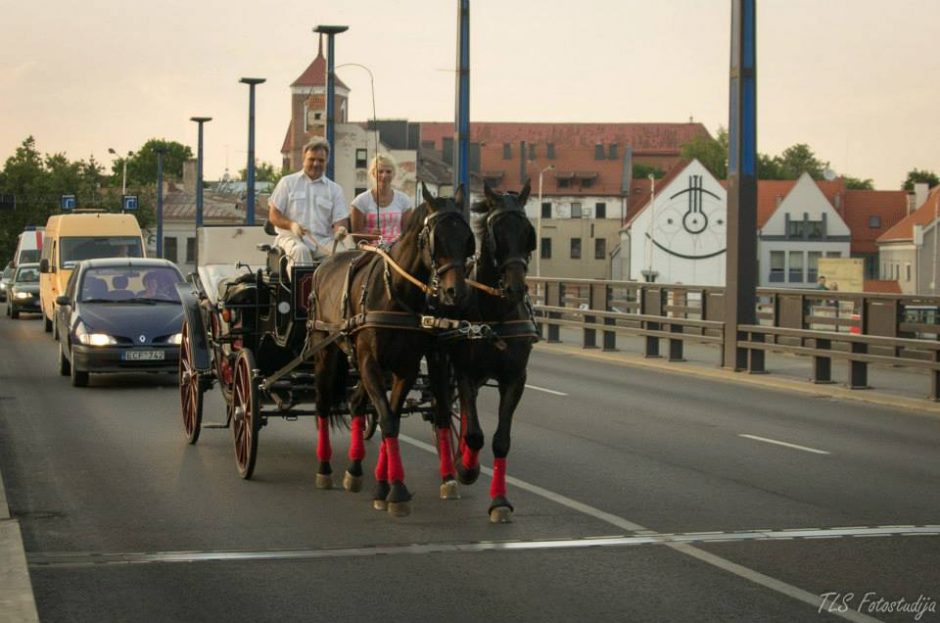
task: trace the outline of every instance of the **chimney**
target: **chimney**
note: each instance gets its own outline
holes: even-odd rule
[[[196,193],[196,172],[197,162],[194,158],[183,162],[183,187],[186,192],[192,193]]]
[[[914,201],[913,210],[920,208],[927,200],[929,187],[928,183],[922,182],[914,183]]]

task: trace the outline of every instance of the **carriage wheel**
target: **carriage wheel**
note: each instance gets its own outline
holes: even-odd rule
[[[231,407],[236,461],[240,476],[244,479],[250,479],[254,469],[257,453],[258,435],[261,424],[258,389],[254,379],[255,360],[250,349],[242,348],[236,360],[233,385],[232,390],[233,394]]]
[[[203,406],[203,394],[200,376],[195,368],[193,352],[189,338],[191,330],[190,323],[184,319],[182,327],[182,338],[179,359],[179,379],[181,410],[185,435],[189,444],[195,444],[200,435]]]

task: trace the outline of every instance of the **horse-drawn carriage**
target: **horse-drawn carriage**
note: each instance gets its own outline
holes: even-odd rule
[[[318,266],[291,266],[261,226],[200,227],[197,239],[197,270],[180,292],[185,310],[179,372],[182,417],[187,441],[195,444],[203,427],[232,427],[237,468],[243,479],[252,477],[261,429],[272,416],[288,419],[311,415],[318,417],[317,487],[332,487],[330,422],[351,421],[350,463],[343,480],[344,488],[358,492],[362,481],[363,442],[378,421],[382,429],[372,506],[400,516],[409,513],[409,495],[397,443],[400,416],[417,412],[433,423],[441,464],[441,498],[456,498],[456,479],[472,483],[479,473],[478,453],[484,443],[475,408],[477,390],[489,378],[498,378],[501,396],[500,425],[494,444],[497,478],[504,484],[490,488],[499,521],[507,521],[512,508],[505,499],[505,461],[511,416],[524,387],[526,360],[536,333],[525,297],[524,281],[528,255],[534,247],[534,231],[519,235],[518,225],[532,228],[522,209],[524,196],[488,194],[488,201],[505,198],[487,208],[477,235],[482,239],[478,282],[467,278],[466,261],[474,255],[474,235],[455,200],[425,197],[397,242],[389,249],[366,247],[333,255]],[[203,394],[218,383],[227,406],[222,422],[203,423]],[[499,318],[488,319],[480,297],[499,299]],[[498,229],[495,222],[510,212],[522,219],[509,219],[518,227]],[[460,386],[460,418],[451,417],[456,387]],[[470,294],[468,283],[482,293]],[[421,373],[422,358],[429,363]]]

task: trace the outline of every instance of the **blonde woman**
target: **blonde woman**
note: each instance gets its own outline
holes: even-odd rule
[[[360,194],[353,200],[350,213],[352,232],[376,242],[392,243],[401,233],[403,225],[413,209],[412,201],[406,194],[392,188],[392,182],[396,174],[397,167],[393,158],[387,154],[379,154],[372,160],[369,170],[369,175],[372,180],[373,188]]]

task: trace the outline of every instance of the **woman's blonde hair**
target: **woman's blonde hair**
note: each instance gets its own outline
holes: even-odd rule
[[[377,171],[380,167],[391,168],[393,180],[397,173],[397,164],[391,155],[382,153],[383,154],[378,154],[373,158],[369,167],[369,176],[373,181],[377,181]]]

